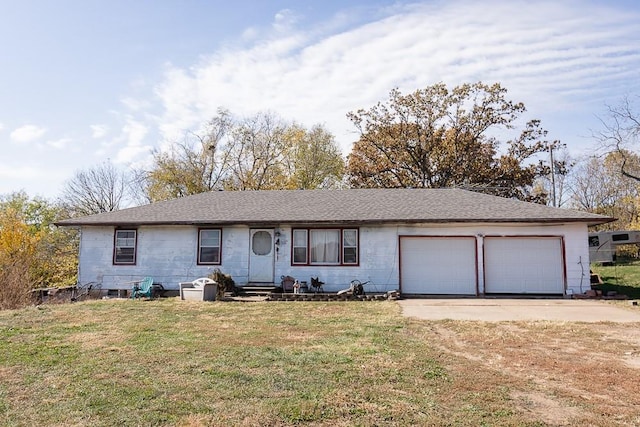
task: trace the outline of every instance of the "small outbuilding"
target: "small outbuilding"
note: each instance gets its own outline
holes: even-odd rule
[[[478,296],[493,294],[569,295],[586,291],[590,285],[588,226],[613,221],[610,217],[513,200],[460,189],[346,189],[342,190],[217,191],[106,213],[61,221],[57,225],[79,227],[81,231],[79,262],[79,283],[100,282],[103,289],[117,289],[139,277],[151,276],[167,290],[179,290],[179,283],[209,275],[216,267],[231,275],[238,285],[277,284],[282,276],[290,276],[305,282],[317,276],[324,282],[324,292],[333,292],[348,287],[351,280],[370,281],[365,290],[380,293],[399,289],[402,295],[445,295]]]

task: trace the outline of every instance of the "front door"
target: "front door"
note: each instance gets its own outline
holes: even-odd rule
[[[274,233],[274,229],[250,229],[250,247],[249,270],[249,282],[253,282],[274,283],[274,244],[273,239]]]

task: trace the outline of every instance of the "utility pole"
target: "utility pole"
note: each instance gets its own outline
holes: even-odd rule
[[[550,153],[551,173],[552,196],[552,206],[557,208],[556,197],[555,173],[555,166],[553,154],[553,146],[551,145],[550,144],[549,149]]]

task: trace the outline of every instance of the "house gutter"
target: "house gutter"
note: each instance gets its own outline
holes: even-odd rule
[[[263,227],[281,224],[300,225],[312,224],[317,225],[361,225],[368,224],[372,225],[387,224],[441,224],[464,223],[503,224],[507,223],[542,224],[585,223],[589,226],[599,225],[615,221],[616,218],[607,217],[596,220],[581,218],[511,218],[495,219],[477,218],[427,219],[381,219],[347,220],[297,220],[283,219],[276,221],[255,221],[247,220],[231,221],[227,220],[221,221],[211,220],[189,221],[124,221],[110,222],[106,221],[90,222],[67,220],[55,223],[56,226],[115,226],[119,227],[132,226],[190,225],[198,226],[205,225],[234,225],[259,226]]]

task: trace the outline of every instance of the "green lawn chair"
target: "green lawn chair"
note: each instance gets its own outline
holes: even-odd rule
[[[133,285],[132,290],[131,298],[133,299],[145,297],[150,298],[153,296],[153,278],[149,277],[145,277],[142,281]]]

